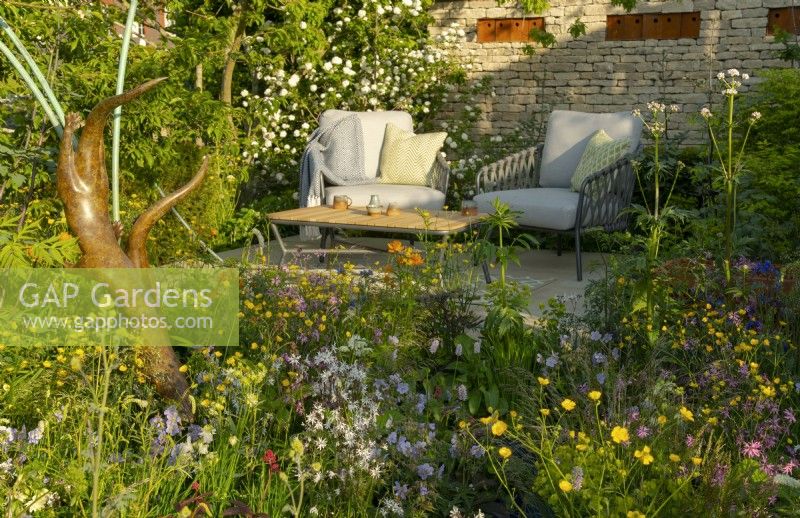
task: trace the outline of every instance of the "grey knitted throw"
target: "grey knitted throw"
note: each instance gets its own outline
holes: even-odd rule
[[[360,121],[356,115],[350,115],[337,121],[327,128],[319,128],[313,132],[303,154],[301,166],[299,199],[301,207],[309,207],[318,206],[324,203],[323,177],[329,184],[340,185],[359,185],[375,183],[375,179],[366,177],[364,166],[364,148],[362,130]]]

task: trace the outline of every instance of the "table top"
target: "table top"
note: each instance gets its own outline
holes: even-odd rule
[[[465,216],[455,211],[425,211],[429,216],[426,220],[420,212],[402,209],[398,215],[388,216],[383,213],[377,216],[368,215],[365,207],[353,207],[346,209],[335,209],[329,206],[320,206],[294,209],[268,214],[271,223],[309,225],[327,228],[334,228],[388,232],[400,232],[410,233],[425,232],[431,234],[444,235],[463,231],[473,226],[478,226],[481,219],[488,215],[480,213],[476,216]]]

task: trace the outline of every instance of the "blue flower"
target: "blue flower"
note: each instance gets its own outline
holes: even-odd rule
[[[427,401],[427,397],[423,394],[418,394],[418,401],[416,405],[416,410],[420,415],[424,412]]]
[[[592,333],[590,335],[590,339],[594,341],[600,341],[602,336],[600,332],[598,331],[592,331]]]
[[[181,429],[180,425],[181,419],[179,415],[175,406],[168,406],[164,411],[164,415],[166,418],[165,426],[165,430],[169,435],[174,436],[180,433]]]
[[[549,368],[553,368],[557,366],[559,362],[559,359],[557,354],[556,353],[552,353],[545,361],[545,365]]]
[[[604,385],[604,384],[606,380],[606,374],[601,372],[596,375],[596,379],[597,381],[600,385]]]
[[[432,476],[435,471],[433,467],[429,463],[425,463],[420,465],[416,467],[416,472],[420,479],[425,480]]]
[[[398,499],[403,500],[405,499],[407,495],[410,487],[406,484],[402,484],[398,481],[394,481],[393,490],[394,494]]]
[[[607,358],[603,353],[599,352],[595,352],[592,357],[592,361],[595,365],[599,365],[605,363],[607,360]]]

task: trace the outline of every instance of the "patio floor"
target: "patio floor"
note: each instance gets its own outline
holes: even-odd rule
[[[576,278],[575,261],[575,252],[565,252],[560,256],[553,250],[530,250],[520,252],[520,265],[510,264],[507,275],[512,279],[529,285],[532,289],[532,295],[528,310],[534,318],[542,314],[540,306],[553,297],[562,296],[568,298],[567,309],[577,313],[583,312],[583,293],[590,280],[603,278],[603,255],[598,253],[583,253],[584,269],[583,281],[578,282]],[[389,255],[384,252],[372,252],[374,253],[342,255],[341,260],[346,260],[361,266],[374,267],[376,261],[384,263]],[[366,246],[376,250],[386,250],[386,243],[390,240],[383,238],[349,238],[348,243]],[[318,248],[319,240],[302,240],[298,235],[283,239],[288,248]],[[268,246],[270,264],[278,264],[280,256],[280,249],[274,240]],[[219,253],[223,259],[241,259],[247,249],[237,249]],[[317,266],[317,258],[305,258],[305,264]],[[495,266],[492,270],[492,278],[497,279],[497,270]],[[251,247],[250,258],[256,255],[256,247]],[[478,268],[475,273],[477,277],[482,278]],[[286,261],[292,261],[290,255]]]

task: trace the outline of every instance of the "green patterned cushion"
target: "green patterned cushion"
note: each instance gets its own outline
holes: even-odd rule
[[[381,183],[432,186],[434,182],[434,166],[437,154],[441,148],[447,136],[444,132],[421,134],[417,135],[399,128],[391,123],[387,123],[385,131],[379,166]]]
[[[602,129],[595,132],[587,144],[582,156],[571,179],[571,187],[573,191],[579,191],[582,183],[588,176],[609,166],[624,156],[630,147],[630,140],[627,138],[616,140],[613,139]]]

